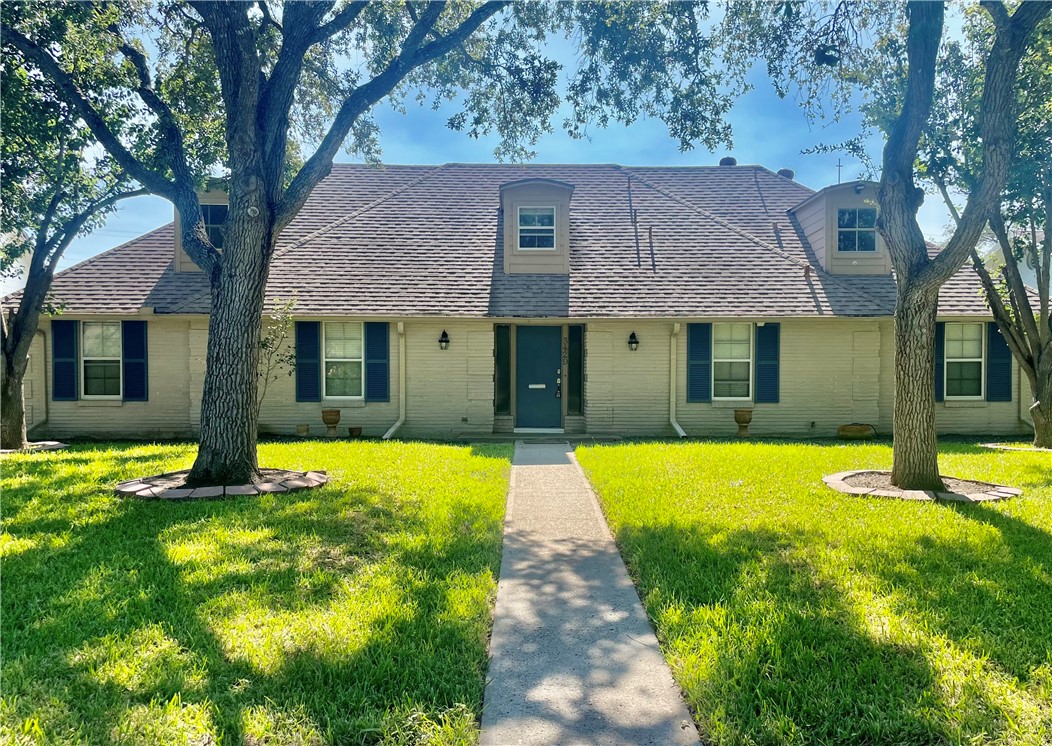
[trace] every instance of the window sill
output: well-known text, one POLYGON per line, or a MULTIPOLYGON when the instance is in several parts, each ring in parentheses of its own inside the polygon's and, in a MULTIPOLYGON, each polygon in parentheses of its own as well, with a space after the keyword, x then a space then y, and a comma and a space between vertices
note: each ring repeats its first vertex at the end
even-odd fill
POLYGON ((122 407, 124 402, 121 400, 107 399, 81 399, 77 401, 77 407, 122 407))
POLYGON ((969 399, 955 400, 945 399, 943 403, 946 408, 982 408, 986 407, 987 403, 985 400, 967 400, 969 399))
POLYGON ((347 400, 345 399, 323 399, 320 403, 327 408, 349 409, 356 408, 365 408, 366 402, 362 399, 347 400))
POLYGON ((742 400, 713 399, 710 405, 714 408, 731 409, 750 409, 754 407, 754 403, 752 399, 742 400))

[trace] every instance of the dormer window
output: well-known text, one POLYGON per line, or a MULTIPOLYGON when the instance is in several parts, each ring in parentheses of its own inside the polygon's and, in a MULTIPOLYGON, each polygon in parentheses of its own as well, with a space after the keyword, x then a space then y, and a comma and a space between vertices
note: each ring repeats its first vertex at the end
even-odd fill
POLYGON ((839 208, 837 212, 837 252, 877 252, 876 227, 876 208, 839 208))
POLYGON ((554 250, 556 245, 555 206, 549 207, 518 207, 518 249, 523 250, 554 250))
POLYGON ((203 220, 209 240, 217 250, 221 250, 225 242, 225 224, 227 220, 228 212, 228 204, 202 204, 201 207, 203 220))
MULTIPOLYGON (((219 188, 197 194, 201 212, 201 217, 209 242, 218 250, 222 251, 225 245, 226 224, 229 216, 229 201, 228 194, 219 188)), ((174 241, 175 247, 174 268, 176 272, 201 272, 200 268, 187 255, 182 244, 182 215, 175 209, 174 241)))

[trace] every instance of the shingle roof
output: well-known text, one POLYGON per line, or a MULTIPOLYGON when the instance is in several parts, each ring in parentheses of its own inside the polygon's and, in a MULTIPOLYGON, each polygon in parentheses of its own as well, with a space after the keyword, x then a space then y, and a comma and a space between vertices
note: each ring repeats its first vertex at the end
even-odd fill
MULTIPOLYGON (((524 165, 369 166, 338 163, 280 238, 267 289, 268 299, 297 297, 297 315, 569 317, 887 316, 894 312, 895 290, 893 278, 881 276, 833 276, 825 273, 785 211, 814 192, 807 187, 757 166, 666 168, 642 168, 611 165, 524 165), (499 186, 523 178, 548 178, 572 184, 570 275, 504 274, 499 186)), ((56 275, 52 296, 70 312, 130 314, 147 305, 159 313, 208 313, 210 291, 203 273, 173 273, 173 226, 169 224, 56 275)), ((970 270, 963 270, 944 289, 941 300, 943 314, 987 314, 970 270)))

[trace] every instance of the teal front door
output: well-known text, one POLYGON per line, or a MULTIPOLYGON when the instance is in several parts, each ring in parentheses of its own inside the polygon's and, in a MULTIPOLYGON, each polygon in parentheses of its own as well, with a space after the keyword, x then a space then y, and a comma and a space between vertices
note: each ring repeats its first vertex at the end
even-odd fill
POLYGON ((523 428, 560 428, 562 424, 562 413, 561 326, 518 326, 516 330, 516 426, 523 428))

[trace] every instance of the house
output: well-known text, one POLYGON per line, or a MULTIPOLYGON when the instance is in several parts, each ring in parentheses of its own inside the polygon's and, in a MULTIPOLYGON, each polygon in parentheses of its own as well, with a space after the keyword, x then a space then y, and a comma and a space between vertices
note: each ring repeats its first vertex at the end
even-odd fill
MULTIPOLYGON (((321 408, 340 408, 343 426, 361 426, 366 434, 449 438, 527 431, 654 436, 734 434, 734 409, 752 409, 755 436, 831 437, 842 423, 869 423, 885 434, 892 430, 895 287, 888 254, 875 228, 875 184, 851 182, 815 191, 795 181, 791 172, 725 162, 725 166, 655 168, 608 165, 492 165, 392 166, 336 165, 280 239, 267 289, 268 303, 295 297, 295 374, 272 384, 260 413, 262 432, 292 434, 300 424, 322 434, 321 408)), ((57 275, 52 296, 65 310, 43 323, 26 382, 27 411, 36 436, 192 436, 198 428, 209 310, 208 281, 182 250, 177 220, 57 275)), ((936 365, 938 431, 944 433, 1023 433, 1030 394, 967 269, 961 270, 941 292, 936 365)), ((202 195, 209 231, 218 242, 227 206, 222 192, 202 195)))

